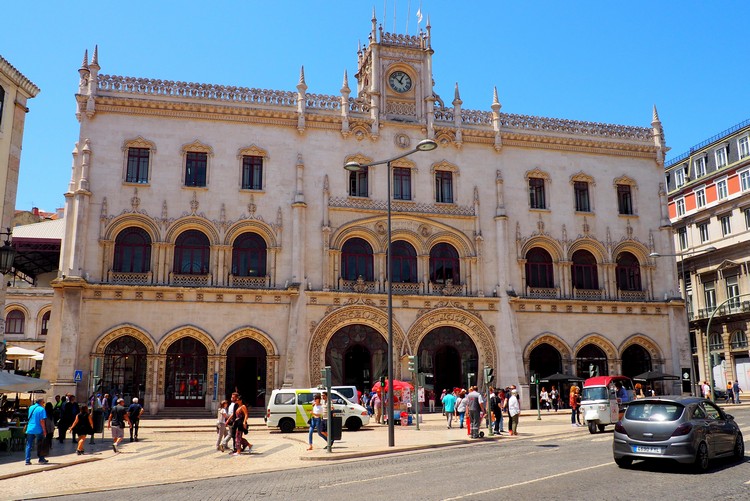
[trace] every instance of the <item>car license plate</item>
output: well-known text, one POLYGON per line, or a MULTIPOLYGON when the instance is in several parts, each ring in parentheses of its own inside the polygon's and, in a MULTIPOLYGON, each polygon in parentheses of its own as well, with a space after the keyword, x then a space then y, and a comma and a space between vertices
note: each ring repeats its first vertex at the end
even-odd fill
POLYGON ((663 449, 661 447, 643 446, 633 446, 633 452, 638 453, 661 454, 663 453, 663 449))

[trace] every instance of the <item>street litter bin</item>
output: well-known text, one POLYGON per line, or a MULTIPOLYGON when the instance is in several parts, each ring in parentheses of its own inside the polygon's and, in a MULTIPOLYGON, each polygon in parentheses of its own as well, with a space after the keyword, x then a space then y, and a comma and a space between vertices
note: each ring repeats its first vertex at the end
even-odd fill
POLYGON ((341 440, 342 434, 342 417, 338 415, 334 414, 331 420, 331 434, 332 432, 331 439, 334 440, 341 440))
POLYGON ((94 433, 102 433, 103 431, 104 420, 103 419, 103 410, 94 410, 92 414, 93 425, 94 433))

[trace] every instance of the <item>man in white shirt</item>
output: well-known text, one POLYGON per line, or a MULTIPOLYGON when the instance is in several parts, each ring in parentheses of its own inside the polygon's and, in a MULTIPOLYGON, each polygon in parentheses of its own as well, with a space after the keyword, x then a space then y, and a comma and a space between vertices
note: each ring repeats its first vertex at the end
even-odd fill
MULTIPOLYGON (((227 409, 227 429, 232 429, 231 425, 234 419, 234 415, 237 408, 236 406, 236 402, 238 395, 237 391, 231 394, 231 400, 229 405, 227 409)), ((228 449, 230 454, 234 453, 236 449, 234 441, 235 441, 235 434, 231 432, 224 437, 222 444, 220 444, 225 450, 228 449), (228 444, 230 437, 233 442, 233 445, 231 449, 229 449, 228 444)))

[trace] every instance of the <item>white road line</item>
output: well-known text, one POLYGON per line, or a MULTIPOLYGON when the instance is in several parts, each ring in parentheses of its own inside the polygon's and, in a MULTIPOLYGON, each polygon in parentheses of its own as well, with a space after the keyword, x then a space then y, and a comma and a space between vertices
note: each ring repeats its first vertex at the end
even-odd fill
POLYGON ((369 481, 375 481, 390 478, 417 473, 421 473, 418 471, 412 471, 408 472, 404 472, 396 474, 377 477, 373 477, 355 480, 356 481, 352 481, 330 484, 320 485, 319 488, 322 489, 324 488, 341 486, 369 481))
POLYGON ((614 462, 610 462, 604 464, 588 467, 576 470, 569 471, 527 481, 508 485, 492 489, 463 494, 465 495, 445 499, 442 501, 448 501, 462 499, 474 496, 477 496, 490 493, 525 485, 548 480, 564 476, 575 473, 578 473, 598 468, 615 464, 614 462))

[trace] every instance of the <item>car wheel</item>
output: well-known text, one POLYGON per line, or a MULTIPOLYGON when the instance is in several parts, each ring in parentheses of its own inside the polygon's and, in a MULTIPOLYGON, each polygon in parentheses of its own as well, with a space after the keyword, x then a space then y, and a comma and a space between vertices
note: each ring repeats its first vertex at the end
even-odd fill
POLYGON ((588 429, 591 434, 595 434, 597 430, 597 424, 593 421, 589 421, 588 424, 588 429))
POLYGON ((604 432, 606 427, 607 426, 603 424, 599 424, 598 427, 599 432, 604 432))
POLYGON ((627 468, 631 466, 633 461, 632 458, 626 456, 622 456, 624 457, 614 459, 616 464, 621 468, 627 468))
POLYGON ((734 450, 733 454, 735 459, 739 461, 744 460, 744 441, 742 433, 738 432, 735 441, 734 450))
POLYGON ((695 472, 702 473, 707 471, 709 462, 709 455, 708 448, 705 442, 701 442, 696 453, 696 457, 694 465, 695 472))
POLYGON ((290 433, 294 431, 295 427, 295 422, 291 419, 286 418, 288 419, 282 419, 279 424, 280 431, 283 433, 290 433))
POLYGON ((348 431, 358 431, 362 426, 362 421, 358 418, 349 418, 346 422, 346 427, 348 431))

